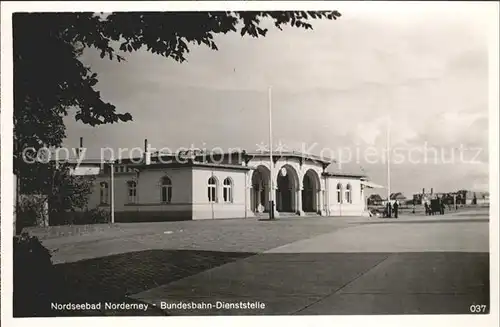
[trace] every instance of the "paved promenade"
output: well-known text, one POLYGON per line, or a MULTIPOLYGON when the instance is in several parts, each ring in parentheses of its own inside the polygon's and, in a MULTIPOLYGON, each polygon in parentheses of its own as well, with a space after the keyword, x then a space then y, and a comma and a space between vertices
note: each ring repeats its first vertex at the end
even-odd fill
POLYGON ((470 212, 442 216, 358 221, 318 235, 277 246, 262 253, 229 263, 165 285, 132 295, 131 298, 164 308, 165 314, 174 315, 248 315, 271 314, 276 315, 299 314, 407 314, 468 313, 472 304, 489 304, 489 228, 487 212, 470 212), (254 305, 257 309, 237 309, 234 305, 254 305), (182 309, 182 305, 198 306, 198 309, 182 309))

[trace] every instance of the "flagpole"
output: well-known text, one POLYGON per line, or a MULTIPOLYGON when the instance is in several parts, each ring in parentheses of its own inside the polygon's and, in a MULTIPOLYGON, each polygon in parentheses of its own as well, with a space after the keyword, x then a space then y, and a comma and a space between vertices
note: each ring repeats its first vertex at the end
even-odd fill
POLYGON ((273 174, 274 166, 272 144, 273 144, 272 133, 272 90, 271 85, 268 90, 268 98, 269 120, 269 145, 270 167, 270 180, 269 209, 269 219, 274 220, 274 204, 275 206, 274 199, 273 174))
POLYGON ((390 131, 391 125, 390 116, 388 116, 387 127, 387 196, 388 202, 390 202, 391 188, 390 164, 391 156, 391 145, 390 136, 391 138, 390 131))

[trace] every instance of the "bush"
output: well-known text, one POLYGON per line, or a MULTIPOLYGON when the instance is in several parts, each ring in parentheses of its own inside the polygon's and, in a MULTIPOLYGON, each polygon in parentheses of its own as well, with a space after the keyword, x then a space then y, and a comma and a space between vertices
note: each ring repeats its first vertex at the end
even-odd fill
POLYGON ((37 195, 22 195, 19 199, 16 209, 16 233, 19 234, 23 228, 27 227, 36 226, 43 226, 48 216, 48 212, 47 199, 45 196, 37 195))
POLYGON ((14 236, 13 257, 13 301, 14 317, 51 316, 50 302, 53 298, 54 290, 57 289, 55 282, 56 280, 54 267, 51 260, 51 254, 36 237, 24 233, 19 236, 14 236))
POLYGON ((110 216, 109 212, 101 209, 96 208, 94 209, 87 209, 83 211, 56 212, 51 212, 50 225, 80 225, 91 224, 108 223, 110 219, 109 215, 110 216))
POLYGON ((85 210, 76 223, 77 224, 89 224, 108 223, 110 219, 110 215, 109 212, 98 208, 94 208, 96 209, 85 210))

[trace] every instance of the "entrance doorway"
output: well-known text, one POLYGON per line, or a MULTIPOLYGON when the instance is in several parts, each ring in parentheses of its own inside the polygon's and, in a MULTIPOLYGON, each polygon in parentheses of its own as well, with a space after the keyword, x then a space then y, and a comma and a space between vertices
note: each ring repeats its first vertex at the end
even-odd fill
POLYGON ((318 204, 320 199, 318 199, 320 186, 319 183, 319 178, 316 172, 312 170, 308 170, 303 178, 302 204, 302 211, 312 213, 319 211, 318 204))

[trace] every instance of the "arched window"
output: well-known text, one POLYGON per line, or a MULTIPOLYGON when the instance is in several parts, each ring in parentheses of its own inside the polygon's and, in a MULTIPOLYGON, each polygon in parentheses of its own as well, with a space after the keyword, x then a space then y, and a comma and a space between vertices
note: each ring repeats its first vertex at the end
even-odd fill
POLYGON ((337 185, 337 203, 342 203, 342 186, 339 182, 337 185))
POLYGON ((135 181, 129 181, 127 182, 128 190, 128 202, 130 203, 134 203, 136 202, 137 190, 137 186, 135 181))
POLYGON ((108 204, 109 196, 109 186, 107 182, 101 182, 100 185, 100 204, 108 204))
POLYGON ((172 183, 170 178, 166 176, 162 178, 161 183, 161 202, 164 203, 169 203, 171 202, 172 194, 172 183))
POLYGON ((349 184, 347 184, 345 194, 345 198, 347 203, 352 203, 351 190, 351 185, 349 184))
POLYGON ((208 181, 208 199, 210 203, 214 203, 217 202, 217 179, 214 177, 210 177, 208 181))
POLYGON ((225 179, 224 178, 223 187, 223 194, 224 202, 228 203, 232 203, 233 202, 232 181, 229 177, 225 179))

